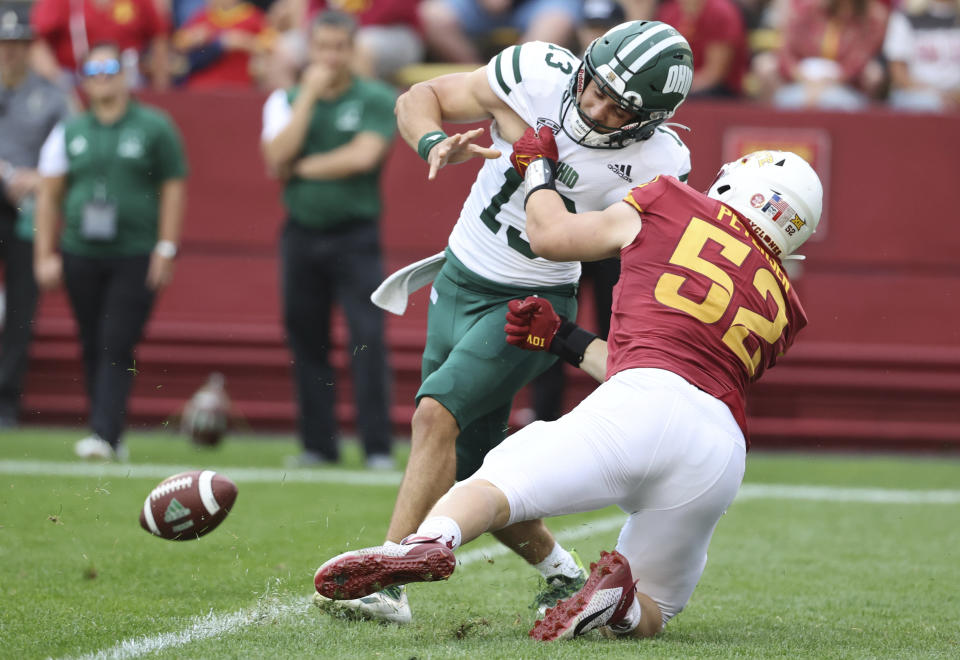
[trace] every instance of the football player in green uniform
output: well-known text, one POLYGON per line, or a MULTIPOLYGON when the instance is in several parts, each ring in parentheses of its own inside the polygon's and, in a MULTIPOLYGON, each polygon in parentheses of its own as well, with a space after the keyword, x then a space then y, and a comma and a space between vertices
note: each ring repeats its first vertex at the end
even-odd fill
MULTIPOLYGON (((600 210, 623 198, 633 186, 663 173, 685 181, 690 169, 689 151, 674 131, 664 125, 688 94, 693 71, 692 54, 686 41, 672 26, 654 21, 631 21, 615 27, 589 45, 582 61, 565 48, 537 41, 509 47, 474 72, 445 75, 413 86, 397 102, 398 127, 403 137, 429 164, 428 178, 434 179, 442 167, 480 157, 485 159, 443 253, 401 271, 402 277, 387 280, 378 292, 402 311, 410 282, 432 282, 427 337, 422 363, 422 382, 413 419, 411 452, 386 540, 396 543, 415 531, 434 503, 458 479, 466 478, 482 465, 484 456, 505 438, 513 396, 527 383, 552 364, 555 355, 522 351, 503 342, 503 319, 509 300, 535 295, 547 298, 560 315, 575 319, 580 262, 556 262, 541 258, 531 250, 525 231, 522 180, 510 164, 511 145, 529 128, 548 127, 555 135, 562 164, 557 187, 570 211, 600 210), (478 145, 483 128, 447 136, 441 123, 490 120, 491 147, 478 145)), ((497 531, 494 535, 542 573, 546 585, 534 604, 541 611, 580 588, 586 575, 578 560, 556 542, 541 521, 532 519, 497 531)), ((406 594, 397 587, 354 600, 336 601, 336 606, 370 617, 404 623, 411 619, 406 594)), ((319 596, 323 606, 335 605, 319 596)))

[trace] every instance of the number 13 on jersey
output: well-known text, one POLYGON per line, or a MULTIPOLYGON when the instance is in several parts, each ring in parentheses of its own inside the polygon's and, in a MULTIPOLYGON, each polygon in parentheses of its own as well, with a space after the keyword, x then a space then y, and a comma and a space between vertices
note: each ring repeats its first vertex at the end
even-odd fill
MULTIPOLYGON (((713 324, 721 319, 729 307, 735 292, 734 282, 728 273, 716 263, 704 258, 701 254, 708 241, 715 241, 721 248, 719 254, 728 266, 742 267, 751 250, 751 245, 740 240, 718 226, 693 216, 690 221, 669 262, 709 278, 710 284, 706 294, 700 302, 680 294, 680 289, 689 278, 673 273, 663 273, 656 283, 655 296, 660 303, 688 314, 706 324, 713 324)), ((788 323, 784 297, 774 273, 760 266, 754 275, 751 285, 766 302, 772 299, 778 310, 772 319, 743 306, 738 307, 731 323, 721 339, 743 363, 752 379, 760 365, 762 354, 759 347, 751 353, 745 343, 751 333, 772 345, 779 340, 788 323)))

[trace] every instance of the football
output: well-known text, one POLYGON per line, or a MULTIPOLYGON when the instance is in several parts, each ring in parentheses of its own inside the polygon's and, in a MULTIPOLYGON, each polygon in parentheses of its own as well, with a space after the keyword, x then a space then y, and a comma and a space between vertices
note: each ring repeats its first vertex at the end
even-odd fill
POLYGON ((223 521, 234 505, 238 491, 236 486, 229 478, 210 470, 194 470, 169 477, 156 486, 147 497, 141 510, 139 519, 141 527, 152 534, 170 540, 191 540, 209 533, 223 521))

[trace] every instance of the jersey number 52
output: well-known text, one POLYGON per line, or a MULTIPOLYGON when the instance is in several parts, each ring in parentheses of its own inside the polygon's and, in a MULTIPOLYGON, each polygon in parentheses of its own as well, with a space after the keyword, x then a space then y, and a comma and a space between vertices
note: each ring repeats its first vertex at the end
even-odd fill
MULTIPOLYGON (((712 324, 721 319, 731 303, 734 292, 734 283, 730 276, 716 264, 703 258, 701 253, 708 240, 712 240, 721 245, 720 257, 739 268, 751 251, 751 246, 716 226, 693 216, 669 261, 673 264, 703 275, 712 280, 704 300, 697 302, 680 294, 680 288, 688 278, 672 273, 663 273, 656 284, 655 297, 660 303, 688 314, 707 324, 712 324)), ((773 320, 743 306, 738 307, 731 324, 721 339, 744 364, 750 377, 753 377, 762 360, 759 347, 751 354, 745 343, 751 332, 772 345, 778 341, 787 325, 786 304, 774 273, 765 268, 758 268, 751 284, 764 299, 772 298, 778 308, 773 320)))

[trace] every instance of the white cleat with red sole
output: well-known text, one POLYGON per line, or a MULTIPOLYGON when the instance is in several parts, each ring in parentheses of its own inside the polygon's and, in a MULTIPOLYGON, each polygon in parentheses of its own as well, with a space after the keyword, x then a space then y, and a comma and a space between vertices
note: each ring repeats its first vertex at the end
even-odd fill
POLYGON ((372 547, 343 553, 325 562, 315 573, 315 586, 318 593, 327 598, 337 600, 358 599, 391 586, 416 582, 445 580, 453 573, 456 561, 452 550, 444 544, 431 539, 406 539, 404 544, 394 544, 372 547))
POLYGON ((590 575, 583 587, 573 595, 547 610, 542 620, 538 620, 529 634, 532 638, 542 641, 551 641, 559 639, 571 639, 598 628, 619 623, 626 615, 635 597, 635 585, 627 559, 617 551, 601 553, 599 561, 590 565, 590 575))

